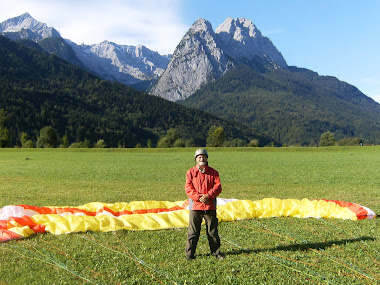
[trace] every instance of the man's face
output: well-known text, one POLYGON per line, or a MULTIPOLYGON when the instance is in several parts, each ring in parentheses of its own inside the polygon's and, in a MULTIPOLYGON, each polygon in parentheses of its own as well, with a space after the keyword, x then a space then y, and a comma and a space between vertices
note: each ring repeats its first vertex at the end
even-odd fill
POLYGON ((196 158, 196 162, 198 166, 203 166, 207 164, 207 156, 204 154, 200 154, 202 155, 198 155, 196 158))

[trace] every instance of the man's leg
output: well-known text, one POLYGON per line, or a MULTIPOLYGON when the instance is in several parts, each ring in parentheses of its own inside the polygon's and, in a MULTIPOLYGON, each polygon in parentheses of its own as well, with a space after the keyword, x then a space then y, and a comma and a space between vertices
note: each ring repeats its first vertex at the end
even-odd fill
POLYGON ((215 256, 219 256, 220 254, 220 240, 218 232, 218 218, 217 220, 216 210, 209 210, 204 216, 206 224, 207 231, 207 235, 209 243, 211 254, 215 256))
POLYGON ((195 211, 191 210, 189 216, 189 221, 188 234, 186 246, 186 256, 189 260, 195 257, 195 253, 197 244, 199 239, 201 228, 203 213, 202 211, 195 211))

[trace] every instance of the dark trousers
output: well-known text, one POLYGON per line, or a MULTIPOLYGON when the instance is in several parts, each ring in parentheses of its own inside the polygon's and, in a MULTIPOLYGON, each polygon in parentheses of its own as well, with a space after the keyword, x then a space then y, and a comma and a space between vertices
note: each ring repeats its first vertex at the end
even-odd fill
POLYGON ((220 254, 220 240, 218 232, 218 221, 216 213, 216 210, 200 211, 194 210, 190 210, 189 220, 188 235, 186 246, 186 257, 194 257, 196 251, 196 247, 199 239, 201 228, 202 219, 204 218, 206 225, 207 236, 211 253, 211 254, 215 256, 220 254))

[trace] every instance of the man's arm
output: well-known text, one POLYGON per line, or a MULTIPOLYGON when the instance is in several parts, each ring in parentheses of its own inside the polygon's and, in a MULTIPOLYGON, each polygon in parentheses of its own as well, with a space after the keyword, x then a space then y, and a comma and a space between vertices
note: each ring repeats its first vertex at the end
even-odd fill
POLYGON ((222 191, 221 184, 219 176, 215 176, 214 181, 214 186, 209 190, 207 194, 203 194, 200 198, 199 201, 206 204, 209 204, 210 199, 215 199, 221 192, 222 191))
POLYGON ((214 178, 214 185, 208 192, 208 194, 209 198, 214 199, 222 192, 221 182, 220 181, 219 174, 217 173, 214 178))
POLYGON ((186 174, 186 180, 185 189, 187 196, 193 200, 194 201, 200 201, 199 199, 201 196, 198 192, 194 187, 192 180, 192 177, 190 169, 186 174))

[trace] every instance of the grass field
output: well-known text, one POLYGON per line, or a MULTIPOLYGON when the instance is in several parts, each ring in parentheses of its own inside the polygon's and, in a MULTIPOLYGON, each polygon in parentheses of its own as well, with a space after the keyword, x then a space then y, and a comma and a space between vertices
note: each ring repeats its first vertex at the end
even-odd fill
MULTIPOLYGON (((18 241, 12 241, 0 244, 1 261, 0 266, 0 284, 280 284, 380 284, 380 219, 357 221, 322 219, 269 218, 220 223, 219 229, 226 258, 220 262, 208 255, 207 239, 203 231, 197 250, 197 259, 188 263, 183 256, 186 239, 186 229, 178 229, 154 231, 122 231, 107 233, 92 232, 61 235, 42 234, 18 241)), ((144 200, 163 200, 174 201, 185 200, 184 183, 186 170, 194 165, 192 149, 0 149, 0 207, 7 205, 28 204, 40 206, 78 206, 92 201, 109 202, 144 200)), ((331 199, 357 203, 366 206, 380 213, 380 146, 368 147, 290 148, 222 148, 209 149, 210 157, 208 162, 220 172, 223 188, 220 197, 255 200, 269 197, 286 198, 331 199)))

